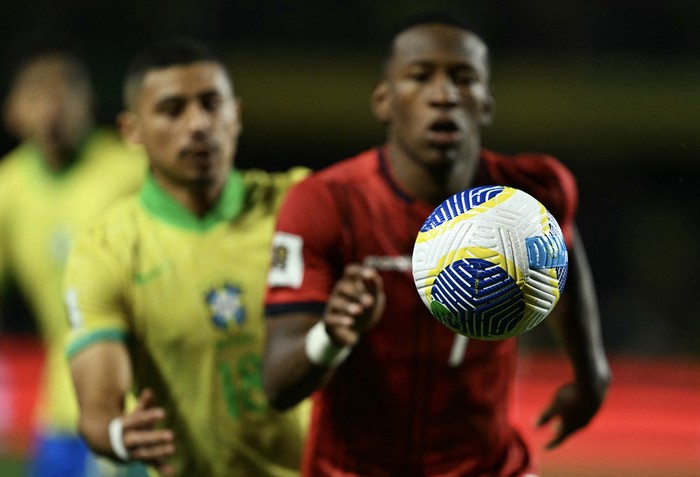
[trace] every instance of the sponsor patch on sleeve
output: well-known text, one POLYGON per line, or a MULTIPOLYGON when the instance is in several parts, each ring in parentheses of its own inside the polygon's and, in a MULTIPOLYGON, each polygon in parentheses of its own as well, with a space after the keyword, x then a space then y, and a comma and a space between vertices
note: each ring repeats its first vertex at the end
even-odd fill
POLYGON ((303 246, 303 240, 300 236, 282 232, 276 232, 272 244, 272 255, 270 269, 268 276, 268 284, 273 287, 286 287, 299 288, 302 282, 304 269, 302 250, 303 246))
POLYGON ((64 299, 65 306, 69 323, 72 329, 76 329, 81 327, 83 323, 82 315, 79 308, 78 301, 78 294, 76 288, 70 288, 65 292, 64 299))

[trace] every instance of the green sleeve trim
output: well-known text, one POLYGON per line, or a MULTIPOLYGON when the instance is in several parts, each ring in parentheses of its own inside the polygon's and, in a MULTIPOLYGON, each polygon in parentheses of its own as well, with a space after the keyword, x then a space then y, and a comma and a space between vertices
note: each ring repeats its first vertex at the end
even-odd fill
POLYGON ((69 344, 65 353, 70 361, 77 353, 98 342, 111 341, 126 342, 127 334, 125 331, 116 329, 102 329, 84 335, 69 344))

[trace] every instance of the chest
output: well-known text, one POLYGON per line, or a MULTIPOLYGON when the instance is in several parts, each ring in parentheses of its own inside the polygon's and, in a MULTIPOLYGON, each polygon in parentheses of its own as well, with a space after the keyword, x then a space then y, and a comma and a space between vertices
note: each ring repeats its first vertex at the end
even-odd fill
POLYGON ((346 195, 353 200, 340 200, 337 205, 342 230, 340 242, 344 253, 345 261, 364 261, 369 257, 373 262, 386 262, 386 257, 406 257, 411 255, 416 237, 428 213, 392 194, 360 194, 356 193, 346 195))
POLYGON ((144 234, 133 253, 133 275, 128 298, 132 323, 137 335, 165 347, 178 349, 189 348, 193 350, 210 347, 212 343, 233 340, 252 342, 262 335, 262 301, 270 255, 270 244, 273 224, 271 218, 262 218, 244 226, 237 224, 223 224, 208 232, 185 232, 168 227, 153 227, 149 234, 144 234))
POLYGON ((17 192, 14 196, 10 215, 6 221, 7 229, 2 232, 7 234, 11 260, 18 275, 31 281, 50 273, 62 273, 71 246, 75 235, 86 227, 116 199, 134 190, 136 186, 135 181, 125 181, 118 183, 99 181, 98 177, 81 174, 62 179, 52 178, 41 178, 27 184, 27 188, 17 192))

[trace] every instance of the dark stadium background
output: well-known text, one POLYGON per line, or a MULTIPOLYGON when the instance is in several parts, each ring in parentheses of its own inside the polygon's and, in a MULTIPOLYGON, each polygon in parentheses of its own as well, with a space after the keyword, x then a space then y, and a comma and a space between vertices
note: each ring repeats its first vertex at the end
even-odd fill
MULTIPOLYGON (((619 0, 615 2, 572 0, 523 0, 463 1, 431 0, 432 8, 451 8, 471 19, 491 46, 497 119, 485 136, 484 145, 505 152, 546 151, 562 159, 578 176, 581 197, 579 221, 596 278, 602 311, 604 338, 616 372, 610 399, 592 426, 558 451, 539 454, 546 476, 700 475, 700 302, 697 298, 700 224, 700 5, 682 0, 619 0)), ((225 55, 243 103, 244 131, 237 160, 238 166, 279 169, 298 164, 319 168, 381 141, 383 132, 371 117, 368 98, 392 25, 428 4, 417 0, 348 0, 343 2, 275 0, 247 1, 199 0, 143 1, 31 0, 2 4, 0 90, 4 95, 14 59, 27 46, 52 38, 68 38, 88 60, 98 89, 100 122, 111 123, 120 105, 120 79, 131 54, 153 39, 175 35, 193 36, 209 42, 225 55)), ((564 363, 549 358, 557 353, 545 326, 525 336, 519 413, 528 427, 556 384, 570 372, 564 363)), ((0 342, 0 405, 17 414, 18 391, 26 408, 31 401, 31 383, 11 385, 2 360, 22 358, 24 368, 42 364, 31 343, 15 337, 31 335, 20 304, 14 303, 4 317, 5 338, 0 342)), ((11 459, 0 462, 0 477, 16 476, 11 463, 17 459, 16 445, 3 438, 0 418, 0 447, 11 459)), ((15 143, 3 134, 0 152, 5 153, 15 143)))

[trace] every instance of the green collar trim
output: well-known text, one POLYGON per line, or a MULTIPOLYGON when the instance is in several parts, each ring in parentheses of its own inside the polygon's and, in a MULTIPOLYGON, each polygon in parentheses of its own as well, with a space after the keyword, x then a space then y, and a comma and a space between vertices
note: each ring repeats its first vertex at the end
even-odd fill
POLYGON ((245 187, 243 179, 239 171, 233 170, 226 183, 217 204, 204 217, 198 217, 167 193, 155 180, 151 174, 148 175, 140 193, 140 200, 148 212, 154 216, 174 226, 185 229, 202 232, 206 231, 220 222, 233 220, 241 211, 243 206, 245 187))

